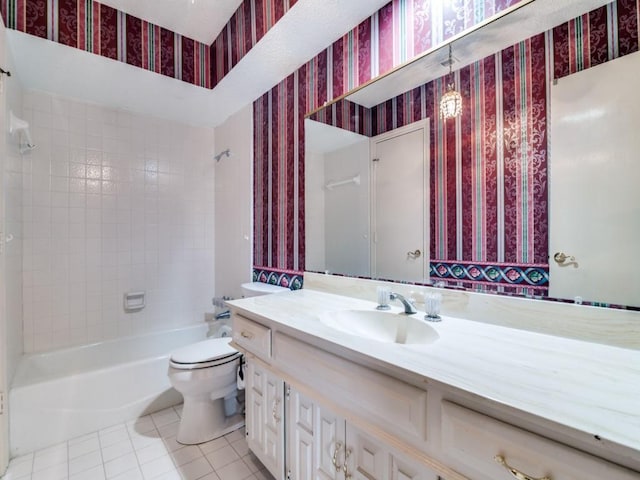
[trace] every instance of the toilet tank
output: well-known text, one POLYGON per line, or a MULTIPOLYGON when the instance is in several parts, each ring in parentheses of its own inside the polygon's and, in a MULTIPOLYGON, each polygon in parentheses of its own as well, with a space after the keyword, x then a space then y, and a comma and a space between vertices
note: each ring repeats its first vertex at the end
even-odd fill
POLYGON ((261 282, 249 282, 241 284, 241 289, 243 297, 250 297, 270 294, 284 292, 289 290, 288 288, 269 284, 261 282))

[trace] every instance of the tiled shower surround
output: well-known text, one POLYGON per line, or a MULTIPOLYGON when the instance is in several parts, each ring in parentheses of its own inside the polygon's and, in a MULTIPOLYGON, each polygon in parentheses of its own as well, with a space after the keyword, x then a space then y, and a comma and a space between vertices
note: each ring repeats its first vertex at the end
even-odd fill
POLYGON ((11 176, 12 187, 22 182, 23 191, 24 349, 26 353, 94 342, 199 322, 210 307, 214 288, 214 193, 213 130, 142 116, 36 92, 26 92, 23 98, 23 116, 31 125, 36 149, 24 155, 21 174, 11 176), (125 313, 123 306, 123 293, 146 291, 146 307, 138 313, 125 313))

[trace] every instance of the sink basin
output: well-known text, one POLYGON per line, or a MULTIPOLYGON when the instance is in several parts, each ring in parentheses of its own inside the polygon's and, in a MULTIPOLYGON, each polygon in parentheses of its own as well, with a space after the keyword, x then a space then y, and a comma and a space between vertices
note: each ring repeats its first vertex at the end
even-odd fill
POLYGON ((404 314, 372 310, 346 310, 348 311, 329 312, 320 316, 320 322, 333 329, 349 335, 386 343, 409 344, 428 344, 437 340, 439 336, 435 329, 426 323, 421 318, 404 314))

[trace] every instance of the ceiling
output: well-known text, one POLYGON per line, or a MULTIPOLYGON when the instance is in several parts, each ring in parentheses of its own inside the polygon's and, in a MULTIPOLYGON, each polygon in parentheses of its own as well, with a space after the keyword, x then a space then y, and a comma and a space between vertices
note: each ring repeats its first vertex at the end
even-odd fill
MULTIPOLYGON (((218 126, 230 116, 258 98, 351 29, 386 4, 389 0, 298 0, 294 6, 287 12, 212 90, 196 86, 117 61, 13 30, 6 31, 11 57, 11 69, 25 89, 44 91, 59 95, 197 126, 218 126)), ((156 11, 157 4, 190 3, 190 0, 108 0, 110 4, 138 3, 140 17, 149 19, 156 11)), ((195 4, 204 3, 217 5, 231 0, 195 0, 195 4)), ((206 22, 198 20, 189 23, 200 24, 206 22)))
POLYGON ((242 2, 244 0, 100 0, 101 3, 177 33, 210 45, 215 39, 242 2))
MULTIPOLYGON (((40 90, 68 97, 195 125, 215 127, 266 92, 351 29, 386 4, 389 0, 299 0, 212 90, 199 87, 123 63, 12 30, 6 31, 12 59, 11 69, 26 89, 40 90)), ((480 29, 476 34, 454 39, 454 56, 460 60, 455 69, 552 27, 604 3, 609 0, 574 0, 563 2, 555 0, 527 0, 503 22, 480 29)), ((242 0, 192 0, 153 0, 102 0, 107 4, 200 41, 210 44, 224 26, 242 0)), ((446 48, 438 48, 412 63, 379 80, 348 98, 358 103, 369 106, 445 74, 447 68, 439 65, 446 56, 446 48)))

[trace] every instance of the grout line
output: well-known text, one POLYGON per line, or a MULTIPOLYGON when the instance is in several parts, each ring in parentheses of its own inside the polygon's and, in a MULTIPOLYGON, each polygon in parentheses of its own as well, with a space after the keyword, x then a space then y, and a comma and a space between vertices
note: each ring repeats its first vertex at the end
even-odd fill
POLYGON ((95 431, 98 443, 98 445, 102 461, 102 467, 104 475, 104 478, 107 479, 107 474, 105 466, 104 458, 102 455, 102 442, 100 436, 99 431, 95 431))
MULTIPOLYGON (((135 419, 132 424, 145 417, 149 418, 154 428, 142 434, 148 433, 153 435, 157 435, 166 453, 169 457, 173 466, 173 470, 159 475, 175 472, 182 477, 181 467, 195 461, 203 457, 213 473, 219 477, 218 472, 201 447, 201 445, 192 445, 198 448, 199 456, 180 466, 178 466, 173 454, 188 446, 183 444, 178 450, 170 452, 167 444, 165 441, 168 437, 162 436, 151 415, 144 415, 146 416, 135 419)), ((244 435, 232 442, 228 438, 235 432, 230 432, 217 439, 220 443, 220 447, 208 453, 213 453, 218 450, 230 446, 238 457, 250 472, 249 479, 254 478, 260 473, 264 473, 264 468, 258 468, 255 472, 254 469, 260 465, 252 461, 251 451, 241 456, 234 446, 234 443, 247 439, 244 435)), ((144 476, 137 449, 135 448, 132 433, 128 427, 127 422, 123 422, 106 428, 119 430, 120 428, 124 428, 127 434, 127 438, 132 448, 136 464, 135 466, 131 468, 118 473, 118 475, 123 475, 134 470, 138 470, 140 474, 144 476)), ((109 445, 105 447, 99 430, 84 435, 85 437, 93 434, 97 439, 99 456, 103 473, 105 479, 108 479, 107 474, 105 458, 103 454, 103 449, 116 444, 109 445)), ((70 441, 75 439, 71 439, 64 442, 66 449, 66 480, 71 479, 70 465, 72 460, 70 456, 70 441)), ((30 452, 31 457, 28 462, 30 465, 30 472, 21 478, 24 480, 32 480, 34 475, 35 460, 37 452, 30 452)), ((177 416, 181 418, 176 407, 170 407, 177 416)), ((108 461, 114 461, 131 453, 129 452, 108 461)), ((77 475, 83 472, 76 472, 77 475)), ((91 439, 85 439, 86 442, 91 439)), ((134 426, 133 432, 136 431, 134 426)), ((167 409, 168 412, 172 411, 167 409)))

